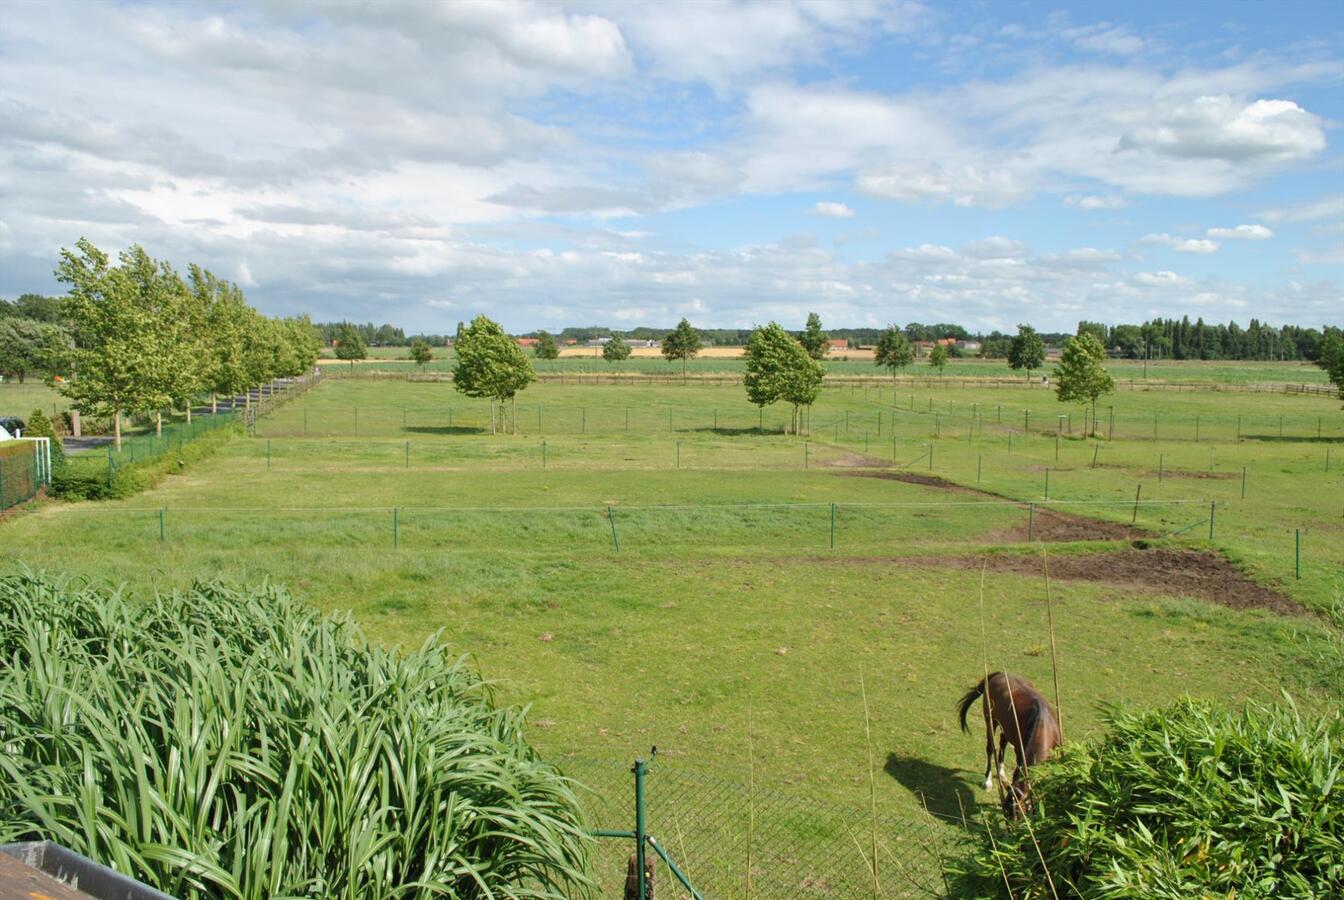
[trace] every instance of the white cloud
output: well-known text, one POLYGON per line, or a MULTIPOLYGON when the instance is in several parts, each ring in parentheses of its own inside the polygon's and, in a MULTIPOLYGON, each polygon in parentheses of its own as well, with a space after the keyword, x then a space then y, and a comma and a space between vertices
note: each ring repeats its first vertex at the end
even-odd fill
POLYGON ((1066 205, 1077 207, 1084 210, 1107 210, 1123 208, 1129 206, 1129 201, 1124 197, 1117 195, 1070 195, 1065 198, 1066 205))
POLYGON ((1210 254, 1216 252, 1219 248, 1219 244, 1215 241, 1204 239, 1183 238, 1165 233, 1155 233, 1143 236, 1138 241, 1143 244, 1157 244, 1164 245, 1178 252, 1194 254, 1210 254))
MULTIPOLYGON (((1338 243, 1320 250, 1297 249, 1294 254, 1301 263, 1313 264, 1339 265, 1344 264, 1344 243, 1338 243)), ((1340 299, 1344 304, 1344 294, 1340 299)))
POLYGON ((1242 224, 1231 228, 1216 227, 1207 229, 1207 237, 1213 238, 1251 240, 1265 240, 1274 237, 1273 231, 1265 226, 1257 224, 1242 224))
POLYGON ((1199 97, 1163 111, 1157 121, 1139 125, 1125 132, 1117 144, 1117 151, 1146 151, 1169 157, 1240 162, 1302 160, 1318 153, 1326 147, 1322 120, 1288 100, 1257 100, 1246 105, 1227 95, 1199 97))
POLYGON ((968 207, 977 206, 1000 207, 1023 199, 1030 195, 1030 189, 1015 173, 1003 168, 981 169, 969 164, 950 168, 931 162, 890 165, 863 172, 856 180, 856 188, 866 195, 895 201, 949 201, 957 206, 968 207))
POLYGON ((819 201, 812 209, 813 214, 826 217, 839 218, 852 218, 856 215, 855 211, 843 202, 829 201, 819 201))
POLYGON ((1281 222, 1292 223, 1324 219, 1344 214, 1344 193, 1326 194, 1317 199, 1283 207, 1267 209, 1260 213, 1260 217, 1272 222, 1281 222))

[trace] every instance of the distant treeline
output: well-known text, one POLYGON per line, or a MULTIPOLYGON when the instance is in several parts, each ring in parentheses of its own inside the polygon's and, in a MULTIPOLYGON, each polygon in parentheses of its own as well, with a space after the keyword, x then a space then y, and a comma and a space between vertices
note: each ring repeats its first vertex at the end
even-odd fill
MULTIPOLYGON (((1314 328, 1289 325, 1274 327, 1252 318, 1246 327, 1236 323, 1206 323, 1201 317, 1192 322, 1188 316, 1180 319, 1155 319, 1139 324, 1108 325, 1082 320, 1076 331, 1093 333, 1112 354, 1131 359, 1276 360, 1319 360, 1326 335, 1340 333, 1337 327, 1314 328)), ((933 341, 950 338, 980 344, 977 349, 966 348, 957 354, 1005 359, 1013 336, 999 331, 973 332, 958 324, 911 322, 902 329, 909 341, 933 341)), ((314 325, 327 346, 345 324, 355 328, 368 346, 408 346, 419 337, 434 347, 448 344, 450 334, 406 334, 404 330, 387 324, 331 322, 314 325)), ((626 339, 660 341, 672 328, 638 327, 627 330, 590 326, 568 327, 553 335, 560 344, 571 341, 581 344, 618 335, 626 339)), ((705 346, 744 346, 753 329, 695 328, 705 346)), ((875 346, 883 328, 827 328, 831 340, 847 340, 851 346, 875 346)), ((1075 332, 1039 333, 1046 345, 1058 346, 1075 332)), ((532 331, 518 336, 539 337, 541 331, 532 331)))

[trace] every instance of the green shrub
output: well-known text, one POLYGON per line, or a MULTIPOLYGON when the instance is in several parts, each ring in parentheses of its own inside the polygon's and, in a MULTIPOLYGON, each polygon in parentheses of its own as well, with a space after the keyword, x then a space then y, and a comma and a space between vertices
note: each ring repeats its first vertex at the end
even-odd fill
POLYGON ((985 890, 1005 892, 1005 877, 1015 898, 1049 897, 1053 895, 1042 871, 1042 856, 1058 895, 1113 898, 1272 897, 1337 897, 1344 893, 1344 723, 1338 711, 1317 719, 1302 718, 1290 701, 1276 706, 1250 705, 1241 713, 1187 700, 1168 708, 1138 713, 1107 712, 1109 734, 1089 744, 1071 746, 1037 775, 1034 788, 1038 802, 1027 826, 996 821, 985 834, 971 867, 985 890))
POLYGON ((63 444, 50 418, 40 408, 34 410, 28 419, 24 436, 33 438, 42 437, 49 438, 50 442, 52 468, 53 472, 62 467, 64 460, 63 444))
POLYGON ((566 781, 538 758, 522 739, 523 711, 495 706, 487 688, 472 670, 433 641, 405 654, 372 647, 348 620, 320 617, 269 585, 244 591, 213 582, 139 602, 107 590, 24 571, 0 580, 0 841, 52 839, 179 897, 569 897, 587 894, 585 839, 577 803, 566 781))

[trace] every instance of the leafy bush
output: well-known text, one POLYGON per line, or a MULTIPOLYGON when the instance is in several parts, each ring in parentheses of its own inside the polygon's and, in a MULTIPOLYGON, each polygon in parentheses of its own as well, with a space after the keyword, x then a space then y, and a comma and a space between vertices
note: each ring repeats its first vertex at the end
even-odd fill
POLYGON ((568 897, 586 894, 586 849, 577 803, 566 781, 538 759, 522 738, 523 711, 496 707, 479 676, 433 641, 405 655, 371 646, 348 620, 320 617, 269 585, 244 591, 213 582, 138 603, 116 592, 22 571, 0 581, 0 841, 52 839, 181 898, 485 896, 568 897))
POLYGON ((1027 826, 1000 822, 990 826, 973 861, 974 873, 1003 892, 1006 878, 1016 898, 1052 896, 1042 869, 1042 856, 1059 896, 1171 898, 1210 897, 1337 897, 1344 893, 1344 720, 1337 711, 1316 720, 1301 717, 1291 701, 1275 706, 1250 705, 1242 712, 1231 712, 1188 699, 1169 708, 1137 713, 1108 712, 1109 734, 1090 744, 1067 747, 1058 761, 1039 771, 1033 787, 1039 802, 1027 826))
POLYGON ((63 466, 64 460, 63 444, 60 437, 56 432, 54 424, 44 411, 39 408, 33 411, 28 420, 25 436, 33 438, 45 437, 50 440, 51 463, 53 472, 63 466))

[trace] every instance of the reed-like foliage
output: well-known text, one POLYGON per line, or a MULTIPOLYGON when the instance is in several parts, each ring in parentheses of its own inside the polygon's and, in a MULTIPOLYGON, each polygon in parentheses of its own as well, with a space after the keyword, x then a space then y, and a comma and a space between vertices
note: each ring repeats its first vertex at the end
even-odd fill
POLYGON ((181 898, 371 897, 573 897, 587 894, 585 838, 577 802, 566 781, 535 755, 522 738, 523 709, 498 708, 474 671, 432 640, 410 653, 388 651, 368 643, 348 620, 320 617, 271 585, 244 590, 213 582, 145 600, 24 570, 0 580, 0 841, 51 839, 181 898))
MULTIPOLYGON (((1252 704, 1238 713, 1188 699, 1168 708, 1136 713, 1109 712, 1109 733, 1099 741, 1067 748, 1061 758, 1038 771, 1034 787, 1038 803, 1030 822, 1060 897, 1143 898, 1235 897, 1241 898, 1340 897, 1344 892, 1344 719, 1337 712, 1315 719, 1301 716, 1290 701, 1273 707, 1252 704)), ((1015 898, 1051 897, 1039 857, 1021 823, 992 823, 973 862, 986 890, 1006 893, 1005 878, 1015 898)))

